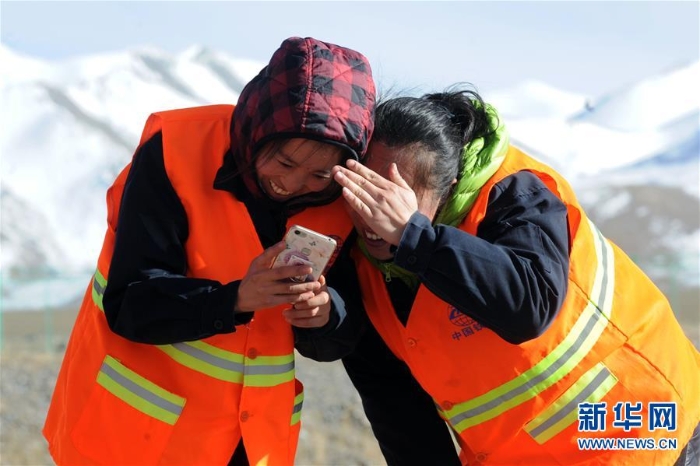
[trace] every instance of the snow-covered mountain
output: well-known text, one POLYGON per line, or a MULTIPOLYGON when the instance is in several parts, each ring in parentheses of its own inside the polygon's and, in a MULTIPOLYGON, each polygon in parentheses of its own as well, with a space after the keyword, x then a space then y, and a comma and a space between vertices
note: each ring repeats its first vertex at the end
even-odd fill
MULTIPOLYGON (((153 111, 213 103, 235 103, 242 86, 262 68, 262 63, 238 59, 201 47, 193 47, 176 56, 146 48, 53 62, 33 59, 0 45, 0 91, 2 110, 0 192, 2 231, 0 265, 3 276, 3 309, 16 306, 17 279, 90 274, 101 244, 105 226, 105 191, 117 173, 130 159, 147 116, 153 111)), ((513 142, 559 170, 570 179, 597 222, 605 222, 612 232, 621 213, 658 194, 679 204, 680 219, 662 200, 654 227, 643 214, 636 215, 636 230, 649 230, 642 249, 658 243, 658 252, 689 251, 697 259, 700 220, 687 212, 698 212, 699 106, 700 63, 693 63, 646 79, 598 98, 573 94, 535 81, 483 96, 497 107, 510 130, 513 142), (656 224, 675 225, 670 236, 656 224)))
MULTIPOLYGON (((688 162, 698 164, 697 139, 700 117, 700 62, 694 62, 642 80, 594 99, 551 88, 539 83, 528 83, 510 90, 495 93, 489 98, 501 111, 511 132, 514 142, 540 158, 545 159, 573 181, 586 176, 599 175, 614 170, 651 163, 663 168, 688 162)), ((697 195, 697 185, 690 176, 682 181, 673 176, 664 176, 662 171, 658 176, 639 180, 640 183, 667 184, 674 186, 685 185, 697 195)))
POLYGON ((4 72, 0 82, 2 99, 2 181, 3 233, 40 218, 46 226, 42 234, 35 228, 35 256, 46 259, 28 261, 19 252, 26 242, 26 235, 3 237, 2 271, 7 276, 44 274, 48 271, 73 273, 92 268, 104 234, 105 208, 104 193, 118 172, 129 160, 138 142, 143 123, 152 111, 216 103, 235 103, 244 84, 262 68, 264 64, 234 59, 201 47, 193 47, 176 57, 151 49, 142 49, 51 63, 24 57, 3 46, 0 50, 0 59, 4 72), (55 244, 44 239, 49 231, 55 244), (18 203, 25 205, 25 209, 10 208, 18 203))
POLYGON ((526 83, 516 88, 494 93, 490 99, 500 109, 512 136, 513 143, 556 168, 570 180, 587 212, 605 234, 624 249, 670 295, 675 306, 679 302, 698 324, 698 287, 700 283, 700 89, 700 62, 694 62, 639 81, 596 98, 567 93, 540 83, 526 83))

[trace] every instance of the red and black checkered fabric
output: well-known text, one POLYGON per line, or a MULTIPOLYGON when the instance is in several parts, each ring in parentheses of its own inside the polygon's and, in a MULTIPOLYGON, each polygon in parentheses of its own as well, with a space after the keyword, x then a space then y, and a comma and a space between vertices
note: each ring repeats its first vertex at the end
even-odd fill
POLYGON ((369 62, 362 54, 349 49, 310 38, 293 37, 285 40, 273 55, 268 65, 243 89, 234 112, 233 145, 238 156, 249 163, 257 150, 270 139, 281 137, 303 137, 341 145, 351 150, 359 160, 363 158, 373 130, 376 93, 369 62))

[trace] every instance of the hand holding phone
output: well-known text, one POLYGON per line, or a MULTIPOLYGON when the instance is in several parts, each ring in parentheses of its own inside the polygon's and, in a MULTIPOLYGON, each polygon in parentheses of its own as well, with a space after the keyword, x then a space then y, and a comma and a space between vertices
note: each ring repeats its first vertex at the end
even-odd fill
MULTIPOLYGON (((305 303, 317 297, 320 283, 314 282, 295 283, 290 285, 289 280, 290 272, 288 268, 282 269, 274 269, 270 268, 276 257, 286 250, 286 244, 282 241, 266 249, 252 260, 244 277, 241 279, 234 307, 234 312, 253 312, 284 304, 305 303)), ((291 267, 291 269, 304 273, 311 269, 301 266, 291 267)))
POLYGON ((302 282, 317 281, 323 272, 338 245, 334 239, 298 225, 292 225, 286 233, 284 240, 286 247, 284 251, 277 256, 272 266, 272 268, 287 265, 306 265, 312 268, 312 273, 304 276, 290 277, 293 282, 302 282))

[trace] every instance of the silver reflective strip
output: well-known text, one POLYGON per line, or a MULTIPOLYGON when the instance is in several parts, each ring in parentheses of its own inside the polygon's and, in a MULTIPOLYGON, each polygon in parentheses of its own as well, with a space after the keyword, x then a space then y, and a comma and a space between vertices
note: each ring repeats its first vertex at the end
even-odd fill
POLYGON ((303 410, 302 409, 303 402, 300 402, 294 406, 293 413, 294 414, 299 412, 303 410))
POLYGON ((605 366, 598 375, 575 397, 560 409, 555 414, 542 424, 529 432, 532 437, 536 437, 564 418, 572 412, 578 409, 578 404, 583 402, 597 390, 603 383, 606 379, 612 375, 608 369, 605 366))
MULTIPOLYGON (((589 337, 592 329, 603 319, 607 308, 607 298, 612 298, 612 293, 608 296, 607 287, 610 280, 608 265, 610 252, 607 242, 600 232, 593 224, 589 222, 593 234, 598 241, 602 250, 599 270, 602 270, 602 279, 597 302, 591 301, 595 309, 586 323, 584 329, 577 337, 575 341, 561 356, 542 372, 531 378, 526 380, 520 385, 490 401, 455 415, 448 420, 454 426, 463 421, 481 415, 518 396, 531 390, 535 393, 542 392, 536 386, 546 381, 545 385, 548 387, 560 380, 554 377, 551 381, 547 381, 557 370, 566 365, 573 356, 578 352, 589 337)), ((595 335, 596 341, 599 335, 595 335)))
POLYGON ((237 362, 228 360, 214 355, 192 346, 185 343, 177 343, 172 345, 172 346, 194 358, 205 362, 213 366, 232 371, 243 373, 244 369, 244 364, 237 362))
POLYGON ((601 318, 599 313, 592 314, 585 327, 572 346, 566 351, 551 365, 541 373, 510 391, 490 401, 448 419, 454 426, 463 420, 480 415, 495 408, 501 404, 526 392, 534 388, 539 384, 545 381, 561 367, 566 364, 573 354, 576 353, 582 344, 587 338, 590 331, 597 323, 601 318))
POLYGON ((295 369, 294 361, 281 365, 246 365, 245 370, 245 375, 269 375, 280 374, 288 372, 295 369))
POLYGON ((602 254, 603 279, 601 284, 601 288, 599 302, 594 303, 601 312, 605 313, 606 308, 607 287, 610 279, 608 271, 608 256, 610 253, 607 241, 603 236, 599 229, 590 223, 592 229, 595 235, 597 235, 601 246, 602 254))
POLYGON ((93 287, 95 290, 99 295, 103 295, 106 288, 106 285, 104 286, 99 283, 96 277, 94 277, 93 280, 93 287))
POLYGON ((178 416, 182 413, 182 407, 167 400, 147 390, 120 374, 106 363, 102 363, 101 372, 108 376, 115 382, 139 397, 161 408, 178 416))

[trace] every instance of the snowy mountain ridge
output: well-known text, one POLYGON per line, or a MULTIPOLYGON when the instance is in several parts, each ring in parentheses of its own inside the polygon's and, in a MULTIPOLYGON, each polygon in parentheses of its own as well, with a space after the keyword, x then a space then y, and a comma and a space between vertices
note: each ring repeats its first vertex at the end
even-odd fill
MULTIPOLYGON (((175 56, 153 48, 141 48, 50 62, 28 57, 0 45, 2 124, 0 147, 2 162, 0 169, 2 216, 0 269, 3 275, 3 307, 9 307, 9 282, 19 278, 38 278, 61 274, 90 274, 101 245, 105 226, 105 191, 121 169, 131 158, 147 116, 154 111, 216 103, 235 103, 244 84, 262 68, 263 63, 233 58, 223 53, 196 45, 175 56)), ((647 79, 594 100, 537 82, 525 82, 513 88, 483 95, 500 110, 515 143, 560 171, 578 188, 605 186, 661 186, 681 190, 697 199, 699 116, 700 100, 696 84, 700 79, 700 61, 647 79)))

